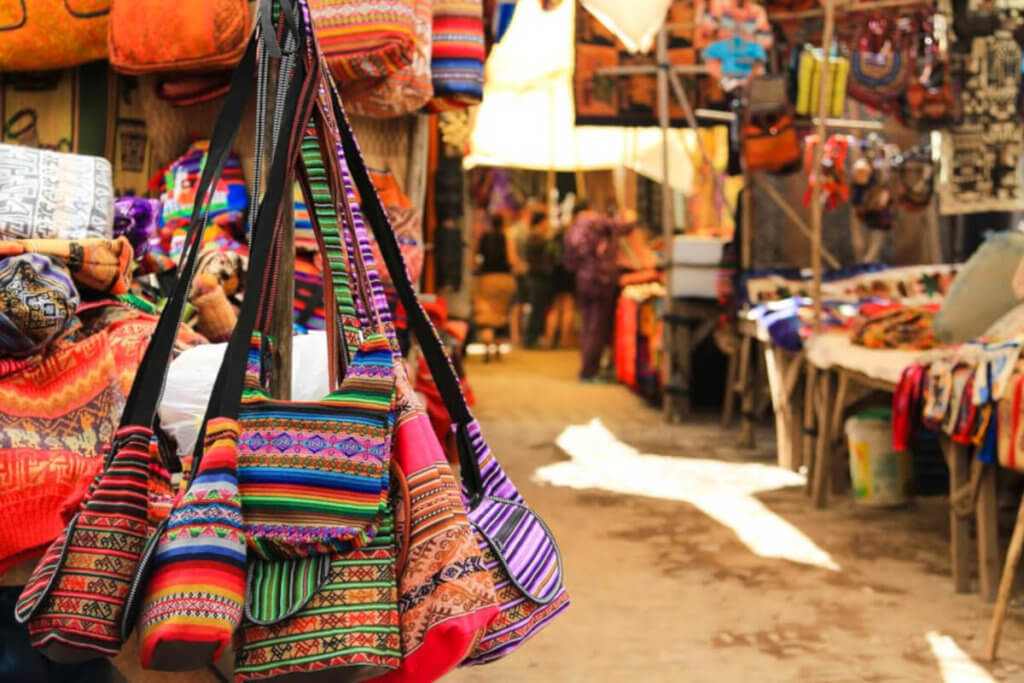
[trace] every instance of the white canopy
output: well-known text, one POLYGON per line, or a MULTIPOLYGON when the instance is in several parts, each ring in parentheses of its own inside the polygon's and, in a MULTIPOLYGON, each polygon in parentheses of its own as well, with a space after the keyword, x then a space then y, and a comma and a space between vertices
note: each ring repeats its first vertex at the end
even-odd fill
MULTIPOLYGON (((576 3, 566 0, 556 10, 544 11, 536 1, 518 3, 511 25, 501 42, 493 50, 487 62, 483 103, 479 108, 468 154, 463 163, 468 169, 478 165, 561 171, 608 169, 626 167, 660 182, 663 178, 661 159, 662 132, 657 128, 575 126, 572 80, 574 65, 574 14, 576 3)), ((694 131, 669 129, 670 185, 685 194, 691 189, 693 168, 684 143, 695 149, 694 131)))

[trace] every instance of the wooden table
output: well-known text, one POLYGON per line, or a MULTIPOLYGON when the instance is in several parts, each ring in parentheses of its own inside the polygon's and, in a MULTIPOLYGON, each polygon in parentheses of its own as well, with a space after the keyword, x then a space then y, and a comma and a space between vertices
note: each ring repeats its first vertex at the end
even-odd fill
MULTIPOLYGON (((970 593, 970 534, 971 516, 976 520, 979 591, 986 601, 993 602, 996 597, 1000 572, 1000 558, 998 536, 995 465, 986 465, 972 457, 971 448, 955 443, 943 435, 943 452, 949 469, 950 497, 951 568, 956 592, 970 593)), ((807 361, 807 393, 814 408, 804 412, 804 432, 813 435, 814 453, 808 473, 808 491, 816 507, 827 507, 835 452, 842 447, 842 420, 849 407, 870 391, 879 391, 892 395, 896 390, 895 384, 865 374, 856 369, 839 365, 819 367, 807 361)))

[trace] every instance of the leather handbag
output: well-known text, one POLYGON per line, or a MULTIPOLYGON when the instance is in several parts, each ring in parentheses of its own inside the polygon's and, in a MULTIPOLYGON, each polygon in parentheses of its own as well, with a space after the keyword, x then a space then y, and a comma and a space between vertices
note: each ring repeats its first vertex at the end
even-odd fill
POLYGON ((343 148, 358 196, 369 198, 361 206, 360 224, 364 216, 381 251, 385 264, 423 352, 423 358, 430 368, 453 422, 462 479, 462 492, 469 520, 498 594, 499 612, 463 664, 483 664, 505 656, 535 634, 568 606, 569 600, 563 581, 564 573, 560 554, 552 534, 542 520, 529 508, 488 447, 461 391, 457 374, 445 353, 437 333, 419 302, 402 260, 401 251, 389 224, 387 214, 374 193, 372 180, 360 156, 357 144, 338 103, 337 107, 343 148))
POLYGON ((250 25, 247 0, 178 0, 171 2, 156 0, 112 0, 110 11, 109 56, 111 66, 118 72, 131 75, 155 73, 202 72, 235 67, 246 48, 250 25))
POLYGON ((224 170, 250 88, 256 59, 255 34, 233 79, 233 86, 214 135, 215 140, 198 187, 180 277, 162 312, 129 393, 119 427, 104 458, 103 466, 64 531, 54 540, 33 573, 18 602, 15 616, 20 623, 27 623, 32 644, 54 660, 77 661, 116 654, 133 629, 143 581, 160 532, 151 508, 164 511, 170 507, 163 501, 150 502, 151 456, 156 411, 199 253, 199 237, 211 194, 212 181, 224 170))
POLYGON ((16 239, 39 238, 74 239, 111 238, 113 229, 113 195, 112 170, 109 161, 99 157, 63 153, 0 143, 0 193, 7 199, 0 208, 0 238, 16 239))
POLYGON ((753 78, 748 87, 747 104, 741 133, 743 158, 746 169, 752 172, 765 171, 779 173, 791 172, 800 166, 801 156, 792 110, 786 90, 785 76, 773 75, 753 78))
POLYGON ((66 68, 105 58, 107 54, 107 37, 110 0, 18 0, 0 3, 0 71, 40 71, 66 68))

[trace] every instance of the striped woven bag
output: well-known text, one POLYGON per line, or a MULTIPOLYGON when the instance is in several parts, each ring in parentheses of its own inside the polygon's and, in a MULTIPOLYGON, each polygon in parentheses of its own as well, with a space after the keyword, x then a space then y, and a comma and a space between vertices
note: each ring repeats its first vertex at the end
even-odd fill
MULTIPOLYGON (((307 39, 299 50, 306 78, 318 87, 318 105, 310 125, 301 130, 299 178, 329 277, 324 282, 332 386, 340 388, 318 403, 286 404, 268 399, 257 380, 248 385, 240 413, 239 474, 245 523, 251 546, 245 615, 236 640, 236 681, 282 677, 332 681, 361 680, 397 668, 401 662, 393 516, 387 498, 395 385, 392 351, 393 332, 384 301, 351 281, 367 267, 365 254, 348 250, 342 232, 350 227, 349 198, 344 191, 334 156, 324 152, 335 148, 330 108, 324 109, 327 75, 315 41, 307 39), (322 519, 322 527, 309 524, 322 519)), ((251 359, 252 377, 262 377, 260 356, 251 359)), ((298 2, 306 27, 310 26, 306 3, 298 2)), ((261 216, 276 213, 264 206, 261 216)), ((266 302, 274 297, 264 289, 266 302)))
POLYGON ((236 472, 236 448, 239 431, 237 421, 217 418, 207 424, 201 459, 194 467, 196 474, 181 499, 175 506, 158 541, 144 595, 140 619, 141 659, 143 668, 176 671, 197 669, 219 659, 241 620, 245 586, 246 550, 236 472))
POLYGON ((465 108, 480 102, 483 96, 484 66, 486 55, 482 0, 433 0, 433 19, 431 53, 431 67, 434 95, 424 108, 429 112, 434 113, 465 108))
POLYGON ((503 657, 535 634, 568 606, 561 556, 551 532, 540 518, 529 508, 482 438, 479 425, 468 408, 455 371, 444 351, 440 339, 418 300, 386 213, 376 193, 352 132, 336 99, 337 116, 341 123, 341 141, 355 187, 363 201, 361 205, 397 292, 455 427, 464 497, 469 519, 497 592, 499 613, 487 628, 480 641, 463 664, 482 664, 503 657))
POLYGON ((33 645, 55 660, 77 661, 116 654, 134 627, 142 586, 160 530, 150 520, 153 509, 166 510, 164 501, 149 500, 153 473, 150 450, 155 418, 178 328, 200 252, 199 238, 216 179, 226 164, 251 85, 256 56, 256 40, 254 35, 233 81, 197 190, 183 257, 182 274, 166 304, 143 357, 124 408, 119 429, 106 456, 104 470, 98 474, 77 513, 37 565, 16 606, 15 619, 27 625, 33 645))
POLYGON ((331 73, 344 88, 361 81, 376 81, 408 67, 414 59, 416 45, 416 26, 415 3, 411 0, 308 0, 314 31, 331 73))

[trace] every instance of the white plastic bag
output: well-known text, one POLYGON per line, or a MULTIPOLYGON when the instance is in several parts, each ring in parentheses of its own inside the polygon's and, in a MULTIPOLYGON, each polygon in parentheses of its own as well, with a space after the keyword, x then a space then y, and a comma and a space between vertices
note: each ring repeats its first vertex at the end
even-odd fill
MULTIPOLYGON (((187 350, 172 362, 168 372, 167 383, 159 410, 161 427, 177 441, 179 455, 191 454, 219 367, 226 349, 227 343, 203 345, 187 350)), ((326 334, 320 330, 293 337, 291 398, 296 401, 315 401, 323 398, 330 392, 326 334)))

